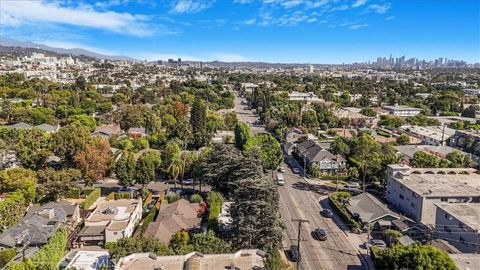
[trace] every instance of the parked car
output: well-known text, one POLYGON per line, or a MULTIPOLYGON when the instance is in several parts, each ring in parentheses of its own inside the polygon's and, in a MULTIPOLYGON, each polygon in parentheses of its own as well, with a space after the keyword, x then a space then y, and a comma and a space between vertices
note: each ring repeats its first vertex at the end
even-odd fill
POLYGON ((182 181, 184 185, 192 185, 194 181, 193 179, 185 179, 182 181))
POLYGON ((278 167, 278 171, 282 173, 285 173, 285 168, 284 167, 280 167, 279 169, 278 167))
POLYGON ((292 170, 295 174, 300 174, 300 169, 296 167, 293 167, 292 170))
POLYGON ((301 260, 300 253, 299 255, 299 250, 297 245, 291 245, 290 250, 290 260, 296 262, 301 260))
POLYGON ((327 240, 327 233, 325 229, 321 228, 316 228, 312 233, 312 235, 314 238, 315 239, 323 241, 327 240))
POLYGON ((277 184, 281 186, 283 186, 285 184, 284 177, 282 174, 277 174, 276 176, 277 184))
POLYGON ((333 212, 329 209, 325 209, 321 211, 321 215, 328 218, 332 218, 333 216, 333 212))
POLYGON ((360 189, 360 184, 357 182, 350 182, 349 184, 348 182, 347 188, 351 188, 360 189))
POLYGON ((382 240, 377 239, 373 239, 369 241, 371 242, 365 242, 363 245, 363 246, 365 249, 369 249, 374 246, 382 249, 387 248, 387 247, 386 243, 382 240))

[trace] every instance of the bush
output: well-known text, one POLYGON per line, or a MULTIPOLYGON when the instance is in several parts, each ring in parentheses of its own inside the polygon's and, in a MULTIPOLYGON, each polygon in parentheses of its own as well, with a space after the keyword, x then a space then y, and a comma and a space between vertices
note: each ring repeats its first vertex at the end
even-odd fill
POLYGON ((118 193, 115 193, 114 196, 115 200, 124 199, 132 199, 132 194, 129 192, 122 192, 118 193))
POLYGON ((16 253, 16 252, 15 248, 12 248, 8 249, 0 250, 0 268, 2 268, 7 264, 15 257, 16 253))
POLYGON ((167 197, 165 197, 168 202, 168 203, 172 203, 180 199, 180 195, 178 193, 174 192, 170 192, 165 196, 167 197))
POLYGON ((352 218, 347 209, 343 209, 345 208, 340 201, 340 199, 347 199, 351 197, 350 193, 346 192, 336 192, 331 194, 328 198, 329 198, 329 202, 333 209, 337 212, 344 222, 345 224, 351 228, 352 232, 356 233, 360 231, 360 224, 352 218))
POLYGON ((157 208, 153 207, 144 219, 143 218, 142 224, 140 228, 140 235, 143 235, 147 228, 150 223, 154 221, 157 213, 157 208))
POLYGON ((80 197, 80 189, 76 188, 73 188, 69 190, 65 195, 66 198, 79 199, 80 197))
POLYGON ((115 200, 115 192, 112 192, 108 194, 105 199, 106 201, 115 200))
POLYGON ((143 205, 143 209, 147 209, 146 208, 150 202, 151 202, 153 197, 152 193, 149 193, 147 197, 146 197, 144 202, 143 205))
POLYGON ((265 262, 265 266, 266 270, 280 270, 291 269, 287 263, 283 260, 277 248, 271 246, 267 246, 266 249, 267 256, 265 262))
POLYGON ((24 192, 19 190, 12 193, 8 193, 7 197, 2 201, 0 201, 0 234, 4 228, 8 228, 14 224, 20 219, 22 218, 28 205, 29 205, 25 197, 24 192))
POLYGON ((90 192, 86 197, 82 204, 82 208, 86 210, 88 209, 100 198, 101 194, 101 190, 100 188, 96 188, 90 192))
POLYGON ((66 229, 62 227, 62 229, 57 230, 44 246, 29 260, 28 259, 23 262, 12 262, 9 269, 29 269, 46 270, 50 270, 57 269, 57 266, 63 257, 65 253, 67 242, 68 233, 66 229))
POLYGON ((220 215, 221 211, 221 207, 225 199, 224 198, 221 193, 212 191, 208 194, 207 200, 208 204, 208 221, 210 225, 211 226, 216 228, 217 224, 218 216, 220 215))
POLYGON ((202 198, 199 194, 193 194, 192 196, 191 194, 190 201, 192 203, 201 203, 203 199, 202 198))

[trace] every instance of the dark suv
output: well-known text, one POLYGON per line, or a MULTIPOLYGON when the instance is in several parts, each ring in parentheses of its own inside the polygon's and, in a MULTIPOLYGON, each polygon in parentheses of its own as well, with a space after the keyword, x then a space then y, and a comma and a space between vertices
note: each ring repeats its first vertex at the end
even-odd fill
POLYGON ((290 260, 296 262, 301 260, 300 253, 299 255, 299 250, 297 245, 291 245, 290 252, 290 260))
POLYGON ((315 239, 323 241, 327 240, 327 233, 325 229, 321 228, 316 228, 312 233, 312 235, 315 239))

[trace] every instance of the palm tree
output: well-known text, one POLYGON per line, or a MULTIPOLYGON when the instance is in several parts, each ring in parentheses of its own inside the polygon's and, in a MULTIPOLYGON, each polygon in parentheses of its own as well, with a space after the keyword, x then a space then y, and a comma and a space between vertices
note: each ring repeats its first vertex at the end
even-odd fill
POLYGON ((174 180, 174 188, 176 188, 177 180, 178 177, 182 171, 183 166, 183 162, 182 161, 179 157, 174 157, 171 162, 167 170, 168 171, 170 175, 170 180, 173 176, 174 180))

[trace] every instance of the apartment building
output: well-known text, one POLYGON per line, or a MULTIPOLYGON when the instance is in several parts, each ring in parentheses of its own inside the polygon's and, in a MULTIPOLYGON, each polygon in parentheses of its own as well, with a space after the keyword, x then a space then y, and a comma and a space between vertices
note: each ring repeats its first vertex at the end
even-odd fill
POLYGON ((390 114, 395 116, 406 117, 410 117, 418 115, 420 113, 420 109, 406 106, 383 106, 382 108, 390 114))

